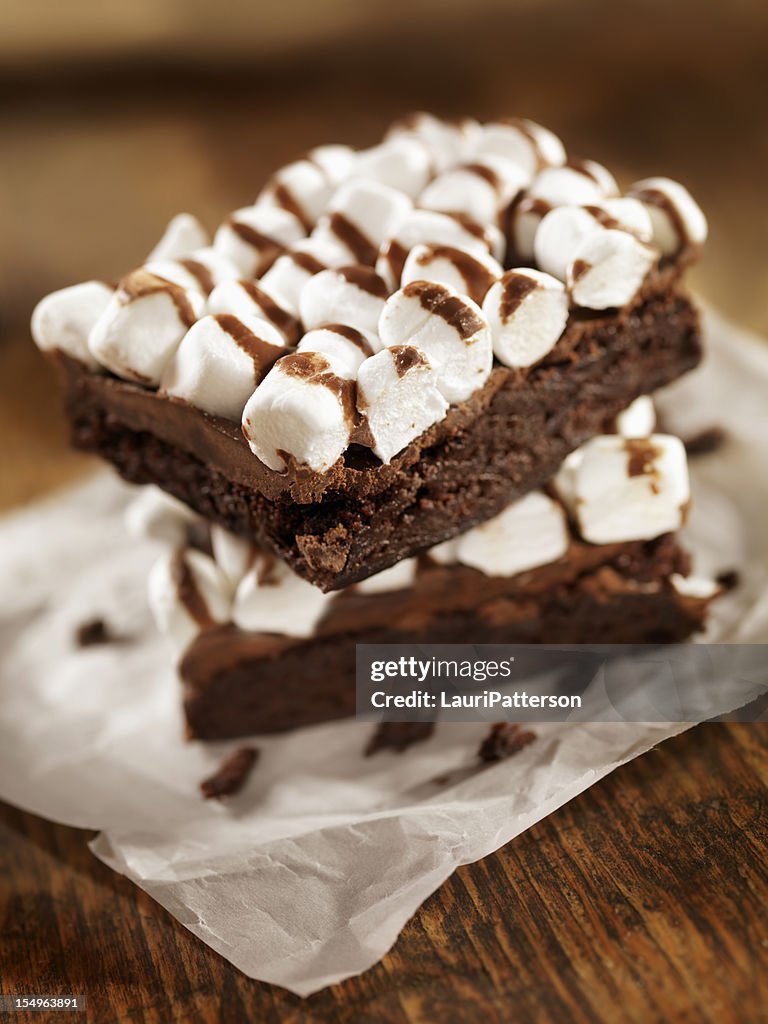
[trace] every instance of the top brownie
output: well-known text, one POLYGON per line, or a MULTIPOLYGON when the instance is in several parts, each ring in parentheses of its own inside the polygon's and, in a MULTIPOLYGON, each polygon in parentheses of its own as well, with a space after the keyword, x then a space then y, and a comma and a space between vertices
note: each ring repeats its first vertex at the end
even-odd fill
POLYGON ((635 398, 669 382, 699 361, 698 322, 680 284, 683 268, 697 255, 706 236, 705 218, 683 186, 664 178, 645 179, 622 195, 609 171, 592 161, 569 158, 557 136, 526 120, 444 122, 423 113, 393 126, 381 144, 357 153, 345 146, 321 146, 275 173, 254 204, 231 213, 210 240, 194 217, 179 215, 143 265, 114 286, 94 280, 51 294, 33 313, 33 335, 63 371, 75 444, 105 456, 130 481, 157 483, 215 521, 270 548, 302 576, 328 591, 358 581, 491 517, 511 501, 548 480, 568 453, 596 433, 635 398))

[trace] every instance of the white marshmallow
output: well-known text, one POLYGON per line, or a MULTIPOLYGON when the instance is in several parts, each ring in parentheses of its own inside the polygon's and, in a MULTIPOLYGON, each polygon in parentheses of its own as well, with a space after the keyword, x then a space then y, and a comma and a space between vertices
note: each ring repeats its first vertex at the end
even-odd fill
POLYGON ((31 332, 36 345, 43 351, 59 350, 76 359, 92 369, 97 368, 99 364, 89 350, 88 337, 93 327, 107 308, 113 295, 113 289, 101 281, 89 281, 55 291, 41 299, 34 309, 31 320, 31 332))
POLYGON ((184 400, 207 413, 239 422, 245 404, 277 358, 285 353, 282 335, 267 321, 255 318, 240 319, 231 314, 204 316, 186 333, 164 371, 161 380, 161 388, 167 394, 184 400))
POLYGON ((568 469, 571 479, 561 488, 558 473, 558 492, 568 505, 583 538, 597 544, 650 539, 683 526, 690 495, 685 450, 681 441, 673 436, 656 434, 646 439, 627 439, 616 435, 595 437, 579 449, 580 456, 568 469))
POLYGON ((670 179, 662 177, 654 177, 639 181, 632 185, 627 194, 643 202, 651 219, 653 230, 653 240, 665 256, 672 256, 681 251, 697 248, 705 242, 708 230, 706 218, 698 205, 684 186, 670 179))
POLYGON ((386 465, 398 453, 435 422, 444 418, 448 405, 437 387, 437 376, 425 354, 413 346, 397 346, 385 349, 363 362, 358 372, 357 400, 358 410, 364 415, 373 440, 372 450, 386 465))
POLYGON ((266 465, 277 472, 285 470, 286 464, 280 452, 290 453, 299 464, 304 464, 318 472, 325 472, 336 462, 348 446, 352 424, 350 384, 344 379, 345 366, 319 353, 297 353, 286 356, 277 362, 246 404, 242 420, 243 432, 253 452, 266 465))
POLYGON ((583 159, 578 160, 572 158, 567 161, 567 167, 592 179, 598 187, 603 197, 619 197, 619 187, 612 173, 603 165, 593 160, 583 159))
POLYGON ((420 244, 412 248, 406 260, 401 277, 401 286, 419 280, 430 281, 445 285, 481 304, 489 288, 503 274, 503 267, 489 253, 478 251, 473 253, 453 246, 429 245, 420 244))
POLYGON ((175 547, 186 546, 190 528, 201 519, 191 508, 158 487, 150 485, 140 488, 138 496, 128 505, 125 515, 125 523, 128 534, 135 539, 150 538, 175 547))
POLYGON ((263 205, 240 208, 232 213, 217 229, 213 244, 214 249, 229 260, 238 268, 239 276, 248 278, 261 275, 284 248, 298 241, 306 235, 305 228, 297 217, 282 208, 263 205))
POLYGON ((425 210, 413 210, 402 222, 392 236, 382 247, 380 255, 376 263, 376 270, 390 288, 396 288, 399 284, 407 255, 413 247, 420 244, 447 245, 481 254, 490 252, 496 259, 502 259, 504 244, 501 232, 489 225, 484 225, 479 234, 472 231, 457 218, 441 213, 425 210))
POLYGON ((386 140, 400 136, 416 138, 423 142, 429 151, 435 170, 440 173, 461 162, 465 159, 482 130, 478 122, 468 118, 453 122, 447 122, 425 112, 417 112, 391 125, 386 135, 386 140))
POLYGON ((650 436, 655 428, 656 418, 653 400, 648 396, 641 396, 636 399, 624 410, 616 416, 615 423, 616 432, 624 438, 645 438, 650 436))
POLYGON ((644 241, 650 241, 652 233, 650 219, 642 204, 635 199, 604 199, 598 204, 586 206, 563 206, 554 208, 544 216, 537 229, 534 241, 534 254, 537 267, 562 281, 566 280, 568 267, 573 260, 575 252, 587 236, 598 231, 612 229, 628 230, 644 241))
POLYGON ((565 161, 566 154, 561 140, 549 130, 531 121, 523 119, 511 119, 506 122, 489 123, 483 129, 473 148, 473 155, 478 156, 490 155, 502 157, 513 162, 519 166, 529 181, 541 168, 561 166, 565 161))
POLYGON ((348 379, 356 379, 360 364, 375 352, 374 344, 378 347, 378 338, 342 324, 330 324, 324 327, 312 330, 303 336, 297 347, 298 352, 316 352, 327 356, 338 367, 341 375, 348 379))
POLYGON ((377 248, 397 230, 400 224, 413 208, 412 200, 403 192, 377 182, 354 178, 341 185, 333 195, 328 205, 328 216, 313 234, 324 239, 330 238, 335 244, 343 246, 352 258, 346 262, 361 262, 362 253, 359 245, 355 245, 348 226, 355 230, 372 246, 377 248))
POLYGON ((188 290, 196 290, 207 296, 220 282, 236 279, 239 275, 238 268, 228 259, 212 248, 208 247, 192 251, 186 258, 173 259, 156 259, 148 261, 143 268, 147 272, 175 283, 188 290))
POLYGON ((331 195, 333 187, 322 168, 314 160, 302 159, 286 165, 275 173, 260 194, 256 202, 257 207, 272 207, 286 210, 298 218, 305 228, 309 229, 323 213, 331 195))
POLYGON ((693 575, 687 577, 674 572, 670 577, 671 584, 680 595, 700 600, 710 600, 720 592, 721 588, 717 582, 706 577, 693 575))
POLYGON ((290 251, 280 256, 260 280, 260 285, 294 316, 298 317, 301 294, 305 286, 314 275, 330 267, 338 267, 349 263, 349 253, 345 248, 330 241, 316 237, 312 237, 301 241, 292 246, 290 251))
POLYGON ((309 151, 306 157, 319 167, 332 187, 336 187, 354 173, 356 154, 350 146, 335 144, 327 144, 315 147, 309 151))
POLYGON ((328 324, 342 322, 363 331, 375 333, 388 291, 384 282, 371 268, 362 266, 350 266, 337 269, 324 270, 313 277, 303 288, 300 299, 300 318, 307 330, 328 324))
POLYGON ((500 514, 456 538, 455 560, 483 572, 487 576, 508 577, 556 561, 567 553, 570 537, 565 514, 561 505, 540 491, 533 491, 510 505, 500 514))
POLYGON ((598 202, 608 196, 616 194, 617 190, 614 179, 602 168, 608 178, 584 172, 573 167, 565 166, 545 169, 535 177, 528 191, 529 195, 547 202, 553 207, 563 205, 585 205, 598 202))
POLYGON ((301 322, 274 298, 260 282, 242 280, 240 281, 225 281, 215 287, 208 299, 208 310, 211 314, 230 313, 242 319, 246 319, 255 317, 266 320, 280 332, 285 344, 292 345, 298 341, 301 333, 301 322))
POLYGON ((415 580, 417 568, 417 560, 413 558, 408 558, 354 585, 355 591, 368 595, 393 592, 410 588, 415 580))
POLYGON ((443 173, 430 182, 419 197, 419 207, 440 212, 464 214, 479 223, 495 221, 502 206, 527 183, 525 176, 517 165, 499 158, 487 157, 485 161, 460 166, 443 173))
POLYGON ((453 565, 457 563, 458 543, 458 538, 453 538, 434 546, 428 550, 430 560, 440 565, 453 565))
POLYGON ((149 604, 158 629, 167 636, 178 655, 182 654, 201 630, 213 624, 229 622, 231 611, 230 587, 223 574, 210 557, 196 550, 188 549, 168 552, 155 564, 150 573, 148 583, 149 604), (186 575, 198 598, 199 609, 185 600, 185 589, 181 583, 186 575))
POLYGON ((184 289, 178 285, 155 276, 140 268, 125 277, 90 332, 88 343, 92 355, 103 365, 119 376, 149 386, 157 386, 165 367, 185 333, 204 312, 205 300, 198 291, 184 289))
POLYGON ((572 300, 577 306, 598 310, 624 306, 635 298, 648 273, 657 261, 658 250, 625 231, 609 229, 590 234, 577 246, 567 273, 567 281, 572 300))
POLYGON ((420 139, 403 136, 395 136, 376 146, 358 152, 355 164, 355 171, 357 176, 375 181, 399 190, 414 198, 422 192, 434 171, 429 149, 420 139))
POLYGON ((316 587, 297 576, 282 562, 269 555, 261 554, 254 565, 241 580, 235 595, 232 614, 233 623, 244 630, 298 637, 308 637, 313 635, 318 624, 334 599, 335 594, 325 594, 316 587))
POLYGON ((379 323, 379 336, 384 347, 411 345, 421 349, 437 372, 437 387, 449 403, 460 403, 470 397, 485 381, 490 373, 493 358, 491 332, 479 306, 470 299, 445 286, 417 280, 397 292, 386 301, 379 323))
POLYGON ((491 328, 494 353, 499 361, 510 367, 527 367, 537 362, 552 350, 565 329, 568 317, 568 298, 564 285, 552 276, 533 269, 521 268, 508 271, 491 287, 483 303, 483 311, 491 328))
POLYGON ((210 240, 207 231, 196 217, 188 213, 180 213, 172 218, 168 224, 161 238, 147 257, 147 262, 155 260, 177 260, 189 256, 194 251, 209 246, 210 240))
POLYGON ((252 543, 224 529, 217 524, 210 523, 210 540, 214 560, 229 584, 233 593, 240 581, 251 566, 257 556, 257 550, 252 543))

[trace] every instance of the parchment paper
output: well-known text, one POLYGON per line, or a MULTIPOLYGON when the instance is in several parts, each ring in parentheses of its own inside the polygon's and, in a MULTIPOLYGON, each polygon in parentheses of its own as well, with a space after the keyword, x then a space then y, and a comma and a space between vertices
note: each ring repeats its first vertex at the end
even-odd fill
MULTIPOLYGON (((149 542, 128 541, 121 516, 133 491, 104 472, 85 483, 0 523, 0 667, 0 798, 55 821, 101 831, 91 846, 97 856, 147 891, 184 925, 247 974, 305 995, 371 967, 388 949, 418 905, 458 867, 492 852, 626 761, 685 728, 682 724, 587 723, 538 726, 538 740, 512 759, 481 771, 471 771, 485 724, 442 725, 432 739, 401 754, 361 755, 372 726, 349 721, 256 741, 263 755, 243 792, 226 804, 202 801, 197 786, 232 746, 183 743, 178 691, 170 652, 151 624, 145 600, 146 576, 159 551, 149 542), (104 616, 126 639, 119 643, 77 650, 72 637, 77 625, 94 616, 104 616)), ((710 354, 703 368, 667 391, 661 401, 666 426, 686 434, 714 425, 725 427, 729 437, 722 450, 693 462, 695 508, 691 532, 701 572, 740 568, 742 585, 722 602, 706 639, 768 642, 767 449, 768 348, 709 314, 707 320, 710 354)), ((726 692, 711 709, 713 715, 731 710, 726 692)))

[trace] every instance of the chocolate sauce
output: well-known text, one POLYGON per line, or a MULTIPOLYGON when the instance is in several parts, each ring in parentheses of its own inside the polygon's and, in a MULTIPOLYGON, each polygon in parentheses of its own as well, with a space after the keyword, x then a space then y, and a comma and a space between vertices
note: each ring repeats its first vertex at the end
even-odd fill
POLYGON ((660 208, 667 216, 679 241, 680 250, 691 246, 691 240, 684 221, 675 205, 663 191, 652 188, 644 188, 638 190, 634 190, 629 193, 630 196, 650 205, 660 208))
POLYGON ((308 273, 314 275, 328 268, 320 260, 308 253, 299 251, 293 251, 288 254, 290 258, 295 264, 308 273))
POLYGON ((599 225, 607 229, 621 229, 622 227, 619 221, 602 208, 598 206, 587 205, 583 207, 595 220, 599 225))
POLYGON ((624 441, 624 446, 629 456, 627 473, 629 477, 634 477, 654 473, 655 469, 654 462, 661 454, 659 447, 651 443, 647 439, 629 438, 624 441))
POLYGON ((581 279, 582 277, 592 269, 592 265, 586 261, 578 259, 572 263, 571 270, 571 281, 574 283, 581 279))
POLYGON ((483 327, 483 322, 467 304, 461 296, 451 294, 444 286, 434 283, 416 281, 404 287, 403 292, 407 297, 417 297, 423 308, 435 315, 439 316, 456 329, 461 339, 466 341, 477 333, 483 327))
POLYGON ((384 281, 371 267, 362 265, 350 265, 339 268, 337 272, 348 282, 369 294, 379 298, 386 299, 390 293, 384 281))
POLYGON ((178 598, 188 613, 201 629, 207 629, 215 625, 215 621, 199 588, 192 572, 186 560, 184 549, 178 549, 174 553, 171 563, 171 576, 176 588, 178 598))
POLYGON ((310 352, 294 352, 281 360, 280 367, 287 375, 325 387, 337 396, 343 409, 346 422, 351 431, 356 420, 355 391, 354 382, 341 377, 334 373, 327 358, 320 353, 310 352))
POLYGON ((408 256, 409 250, 399 242, 393 239, 387 245, 383 253, 384 258, 388 265, 393 278, 396 282, 400 282, 405 264, 408 256))
POLYGON ((239 283, 243 288, 262 309, 267 319, 273 323, 285 336, 288 343, 292 345, 297 343, 301 334, 301 325, 299 320, 292 314, 279 305, 275 300, 254 281, 244 280, 239 283))
POLYGON ((466 294, 480 305, 495 279, 493 274, 478 260, 465 250, 445 245, 432 245, 429 252, 419 257, 417 261, 420 266, 428 266, 433 260, 442 258, 451 262, 464 279, 466 294))
POLYGON ((235 316, 231 314, 217 314, 214 319, 224 331, 232 337, 240 349, 250 357, 253 363, 255 384, 260 383, 267 371, 281 355, 285 355, 285 349, 260 338, 235 316))
POLYGON ((198 261, 191 259, 181 259, 177 262, 182 266, 195 278, 203 291, 209 295, 215 286, 215 282, 212 274, 208 267, 198 261))
POLYGON ((227 222, 230 227, 238 237, 260 252, 269 252, 272 250, 282 250, 283 246, 279 242, 257 230, 248 224, 230 217, 227 222))
POLYGON ((331 331, 344 337, 362 351, 366 357, 373 354, 373 350, 369 342, 360 331, 348 325, 342 324, 334 323, 325 325, 324 324, 323 329, 331 331))
POLYGON ((180 319, 186 327, 190 327, 196 322, 197 318, 185 290, 177 284, 140 268, 132 272, 121 280, 119 288, 121 301, 129 302, 155 294, 164 293, 168 294, 175 306, 180 319))
POLYGON ((275 199, 280 206, 288 212, 294 215, 301 223, 304 228, 308 232, 313 228, 314 224, 312 220, 307 214, 304 208, 291 191, 285 184, 276 183, 273 187, 273 194, 275 199))
POLYGON ((405 345, 401 346, 392 346, 389 349, 393 357, 395 369, 398 376, 402 378, 412 368, 419 365, 429 365, 423 354, 415 346, 405 345))
POLYGON ((513 271, 507 271, 502 278, 502 293, 500 307, 500 315, 502 322, 506 323, 518 308, 528 294, 536 289, 536 281, 526 275, 517 273, 513 271))
POLYGON ((357 263, 372 266, 377 261, 378 249, 359 229, 355 224, 342 214, 338 212, 333 212, 330 217, 329 225, 332 232, 352 253, 357 263))
POLYGON ((466 171, 484 180, 496 190, 500 189, 501 181, 499 175, 491 168, 483 164, 477 163, 470 163, 461 166, 457 169, 466 171))

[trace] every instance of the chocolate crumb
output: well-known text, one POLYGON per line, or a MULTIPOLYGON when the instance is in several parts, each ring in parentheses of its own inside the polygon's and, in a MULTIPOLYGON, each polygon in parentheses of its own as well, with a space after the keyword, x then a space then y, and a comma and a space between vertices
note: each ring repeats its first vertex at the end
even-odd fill
POLYGON ((200 782, 200 790, 206 799, 219 798, 236 794, 240 791, 261 754, 258 748, 248 746, 244 746, 237 749, 223 760, 214 774, 200 782))
POLYGON ((536 739, 536 734, 532 731, 523 730, 517 723, 500 722, 494 724, 478 749, 478 756, 483 762, 492 763, 509 758, 519 752, 536 739))
POLYGON ((434 733, 435 722, 381 722, 365 748, 364 755, 369 757, 381 750, 392 750, 401 753, 413 744, 427 740, 434 733))
POLYGON ((684 444, 687 454, 692 457, 712 453, 718 450, 725 442, 727 438, 727 434, 723 428, 716 426, 704 429, 691 437, 684 440, 684 444))
POLYGON ((110 643, 115 639, 103 618, 97 617, 85 622, 78 626, 75 632, 75 639, 77 646, 82 648, 87 647, 110 643))
POLYGON ((740 582, 740 574, 737 570, 734 569, 721 572, 715 578, 716 583, 722 587, 726 591, 732 590, 738 586, 740 582))

